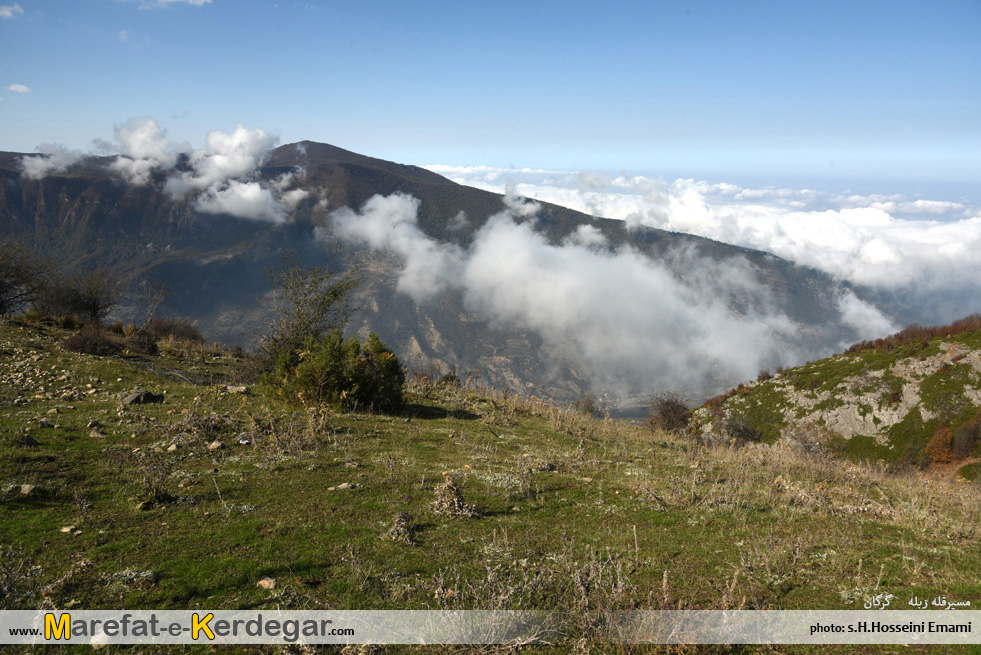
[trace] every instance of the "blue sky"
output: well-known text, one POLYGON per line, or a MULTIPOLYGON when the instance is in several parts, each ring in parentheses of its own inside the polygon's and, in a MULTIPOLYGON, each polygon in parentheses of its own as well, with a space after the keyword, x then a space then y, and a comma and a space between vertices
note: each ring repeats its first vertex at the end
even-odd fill
POLYGON ((282 143, 309 139, 404 163, 603 170, 674 178, 684 176, 757 185, 791 185, 955 197, 973 194, 981 173, 978 154, 981 143, 981 3, 977 2, 494 2, 331 2, 76 0, 0 0, 0 149, 29 152, 43 142, 88 150, 94 138, 111 139, 113 127, 133 117, 151 116, 167 129, 169 138, 199 147, 210 130, 232 130, 237 123, 275 133, 282 143))

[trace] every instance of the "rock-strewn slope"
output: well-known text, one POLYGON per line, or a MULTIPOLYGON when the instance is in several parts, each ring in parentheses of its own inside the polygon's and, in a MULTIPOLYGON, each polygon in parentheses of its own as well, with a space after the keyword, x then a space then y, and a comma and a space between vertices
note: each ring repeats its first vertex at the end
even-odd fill
POLYGON ((890 339, 774 374, 737 388, 695 410, 693 427, 707 438, 732 439, 739 432, 767 441, 821 441, 853 456, 927 463, 931 458, 940 459, 929 444, 940 431, 973 443, 950 444, 958 458, 978 455, 977 426, 981 408, 981 329, 952 335, 915 340, 890 339))

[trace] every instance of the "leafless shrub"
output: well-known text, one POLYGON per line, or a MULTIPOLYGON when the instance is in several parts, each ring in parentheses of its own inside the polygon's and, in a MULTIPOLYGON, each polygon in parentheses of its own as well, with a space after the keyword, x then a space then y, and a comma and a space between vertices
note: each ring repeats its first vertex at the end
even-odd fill
POLYGON ((580 398, 571 404, 571 410, 575 413, 585 416, 594 417, 602 416, 602 411, 599 404, 594 396, 586 391, 580 398))
POLYGON ((479 517, 479 512, 475 505, 466 503, 463 497, 462 489, 450 475, 444 475, 444 481, 435 487, 435 498, 430 507, 434 514, 457 517, 479 517))
POLYGON ((653 431, 679 432, 684 430, 688 424, 691 415, 684 397, 674 391, 662 391, 654 394, 651 399, 649 407, 649 417, 647 421, 647 427, 653 431))
POLYGON ((149 509, 156 505, 165 504, 175 501, 175 497, 167 491, 167 485, 173 469, 172 459, 151 453, 140 453, 143 455, 138 459, 134 477, 139 488, 137 508, 143 510, 149 509))
POLYGON ((91 560, 84 558, 71 565, 68 571, 63 576, 44 586, 41 592, 43 598, 41 604, 44 609, 64 606, 64 602, 78 588, 95 585, 97 579, 96 574, 96 568, 91 560))
POLYGON ((36 600, 38 589, 38 578, 41 568, 35 565, 31 557, 24 551, 23 546, 15 547, 9 544, 5 550, 0 550, 0 609, 6 610, 17 609, 27 609, 27 605, 36 600))
POLYGON ((90 321, 79 332, 65 339, 62 343, 62 347, 68 351, 99 356, 111 356, 120 354, 122 350, 121 341, 104 329, 98 321, 90 321))
POLYGON ((415 527, 412 523, 413 517, 408 511, 401 511, 396 515, 394 524, 388 533, 388 536, 395 541, 411 546, 417 545, 413 538, 413 534, 415 527))

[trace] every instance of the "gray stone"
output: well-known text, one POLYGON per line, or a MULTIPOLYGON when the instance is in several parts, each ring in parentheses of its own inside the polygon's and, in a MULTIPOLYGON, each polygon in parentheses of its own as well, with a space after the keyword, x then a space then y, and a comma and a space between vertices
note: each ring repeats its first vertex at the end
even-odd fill
POLYGON ((164 399, 163 394, 155 394, 145 390, 137 390, 122 398, 121 403, 125 406, 136 404, 141 404, 162 403, 164 399))

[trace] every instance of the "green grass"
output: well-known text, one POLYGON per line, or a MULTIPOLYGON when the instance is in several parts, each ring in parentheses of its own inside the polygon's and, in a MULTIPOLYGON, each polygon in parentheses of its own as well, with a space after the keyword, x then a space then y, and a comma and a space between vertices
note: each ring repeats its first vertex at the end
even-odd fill
MULTIPOLYGON (((813 458, 779 447, 711 448, 631 423, 594 419, 532 399, 518 399, 477 387, 413 386, 403 415, 340 414, 285 405, 268 390, 254 386, 248 395, 230 394, 218 383, 233 379, 239 363, 227 354, 183 347, 162 358, 95 358, 63 352, 58 330, 0 324, 0 432, 0 546, 39 569, 34 577, 13 580, 6 607, 33 608, 46 601, 58 607, 101 608, 469 609, 556 608, 576 618, 598 610, 663 608, 858 609, 866 597, 885 591, 904 597, 946 594, 950 599, 977 601, 981 501, 972 485, 922 485, 913 478, 889 475, 882 467, 813 458), (480 513, 471 519, 433 513, 434 486, 452 476, 480 513), (161 404, 120 408, 118 395, 137 387, 168 393, 161 404), (414 547, 388 538, 396 513, 411 513, 414 547), (174 499, 139 510, 153 482, 174 499), (77 400, 60 399, 65 386, 87 389, 77 400), (41 445, 21 446, 15 438, 28 430, 41 445), (277 579, 275 591, 256 587, 263 575, 277 579), (91 420, 100 422, 105 438, 89 437, 91 420), (242 432, 263 437, 247 446, 237 443, 242 432), (64 579, 82 559, 93 565, 64 579), (19 493, 23 484, 36 485, 30 496, 19 493), (53 398, 34 398, 42 385, 53 398), (60 426, 42 429, 41 417, 60 426), (207 449, 217 438, 226 448, 207 449), (345 482, 355 488, 330 491, 345 482)), ((751 416, 776 424, 777 395, 744 405, 751 416)), ((570 642, 551 650, 571 653, 576 639, 600 639, 584 620, 571 620, 570 642)))

